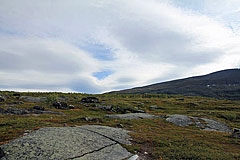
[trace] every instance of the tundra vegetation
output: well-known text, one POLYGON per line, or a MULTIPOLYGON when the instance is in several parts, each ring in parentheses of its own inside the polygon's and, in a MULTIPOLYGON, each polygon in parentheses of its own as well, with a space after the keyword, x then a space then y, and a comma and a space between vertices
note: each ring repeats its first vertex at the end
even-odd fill
POLYGON ((225 124, 231 128, 240 128, 240 101, 228 100, 222 100, 192 96, 153 94, 109 94, 91 95, 76 93, 20 93, 3 91, 0 94, 3 99, 0 103, 0 145, 20 137, 34 130, 45 127, 82 126, 80 125, 92 124, 108 126, 129 130, 132 138, 132 145, 124 145, 131 153, 143 155, 147 159, 240 159, 240 139, 233 137, 231 133, 202 130, 193 125, 185 127, 177 126, 168 122, 164 118, 150 119, 112 119, 104 116, 111 114, 120 114, 132 112, 144 112, 155 115, 160 116, 179 114, 196 117, 212 119, 225 124), (80 100, 86 97, 97 97, 100 102, 92 103, 84 103, 80 100), (57 101, 65 102, 59 104, 64 104, 60 109, 51 105, 57 101), (43 97, 38 101, 29 99, 29 97, 43 97), (26 111, 24 113, 13 111, 13 108, 26 111), (35 113, 31 110, 43 110, 35 113), (28 99, 20 98, 28 95, 28 99), (60 114, 50 114, 52 113, 62 113, 60 114), (67 105, 66 109, 62 108, 67 105), (8 111, 10 107, 12 110, 8 111))

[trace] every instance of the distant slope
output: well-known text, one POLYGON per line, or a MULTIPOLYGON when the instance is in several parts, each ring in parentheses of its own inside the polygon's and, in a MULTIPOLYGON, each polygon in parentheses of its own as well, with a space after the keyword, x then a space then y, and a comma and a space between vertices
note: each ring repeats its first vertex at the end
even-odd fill
POLYGON ((229 70, 224 70, 216 72, 206 75, 187 78, 160 83, 150 85, 146 86, 129 89, 120 91, 115 91, 110 93, 129 94, 143 94, 147 93, 162 94, 178 94, 190 96, 202 96, 207 97, 222 98, 234 100, 240 100, 240 69, 227 69, 229 70))

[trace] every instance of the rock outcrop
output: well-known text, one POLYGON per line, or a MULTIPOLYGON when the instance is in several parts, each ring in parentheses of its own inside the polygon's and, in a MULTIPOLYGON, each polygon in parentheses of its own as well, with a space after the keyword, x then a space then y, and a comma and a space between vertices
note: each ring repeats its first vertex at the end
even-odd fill
POLYGON ((203 130, 210 131, 211 131, 230 132, 228 133, 232 132, 231 129, 224 124, 211 119, 195 117, 188 116, 176 114, 174 115, 168 115, 166 119, 166 121, 170 122, 178 126, 185 126, 194 125, 198 127, 203 130))
POLYGON ((28 102, 37 103, 41 102, 46 101, 46 97, 39 97, 25 96, 20 96, 20 99, 25 101, 28 102))
POLYGON ((143 119, 147 118, 148 119, 159 118, 163 118, 162 116, 158 116, 145 113, 130 113, 126 114, 113 114, 104 116, 107 118, 118 119, 143 119))
POLYGON ((48 111, 43 110, 31 109, 27 109, 29 110, 25 109, 11 108, 10 107, 6 109, 1 109, 0 107, 0 114, 13 115, 18 115, 33 114, 57 114, 61 115, 64 113, 60 112, 48 111))
POLYGON ((86 103, 99 103, 99 99, 96 97, 85 97, 81 99, 81 102, 86 103))
POLYGON ((19 159, 60 159, 88 160, 120 160, 127 159, 134 156, 121 146, 121 144, 130 144, 128 131, 122 129, 103 126, 92 125, 84 125, 86 126, 75 127, 43 128, 33 132, 25 136, 15 140, 7 144, 0 146, 6 155, 0 160, 19 159))

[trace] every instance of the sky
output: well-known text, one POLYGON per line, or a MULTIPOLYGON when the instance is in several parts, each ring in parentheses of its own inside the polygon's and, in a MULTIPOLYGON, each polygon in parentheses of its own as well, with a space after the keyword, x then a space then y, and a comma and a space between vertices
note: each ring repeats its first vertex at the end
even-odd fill
POLYGON ((44 0, 39 1, 29 0, 0 0, 0 90, 29 91, 57 91, 66 92, 99 93, 130 88, 192 76, 207 74, 216 71, 233 68, 240 68, 240 0, 234 0, 125 0, 44 0))

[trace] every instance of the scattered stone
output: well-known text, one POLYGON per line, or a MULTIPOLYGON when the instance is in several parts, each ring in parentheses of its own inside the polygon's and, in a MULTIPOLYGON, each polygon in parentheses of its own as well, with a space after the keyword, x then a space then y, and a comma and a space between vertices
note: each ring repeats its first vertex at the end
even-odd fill
POLYGON ((27 110, 23 109, 11 108, 7 108, 5 111, 6 114, 10 114, 19 115, 29 114, 30 112, 27 110))
POLYGON ((46 109, 44 107, 40 106, 34 106, 33 109, 38 110, 44 111, 46 109))
POLYGON ((39 97, 25 96, 20 96, 20 100, 21 99, 27 102, 37 103, 46 101, 46 97, 39 97))
POLYGON ((5 155, 4 151, 0 148, 0 159, 5 156, 5 155))
POLYGON ((85 97, 81 99, 81 102, 86 103, 99 103, 99 99, 96 97, 85 97))
POLYGON ((234 128, 232 134, 233 137, 236 138, 240 138, 240 129, 234 128))
POLYGON ((0 102, 5 102, 6 100, 4 97, 0 96, 0 102))
POLYGON ((17 105, 21 104, 24 104, 24 102, 20 101, 16 101, 12 103, 15 104, 19 104, 17 105))
POLYGON ((133 113, 147 113, 143 110, 135 110, 133 111, 131 112, 133 113))
POLYGON ((96 106, 96 107, 105 111, 112 111, 113 107, 114 106, 108 105, 102 105, 98 104, 94 106, 96 106))
POLYGON ((69 107, 67 103, 59 101, 60 102, 55 102, 51 105, 53 106, 57 109, 64 109, 62 110, 66 109, 69 109, 69 107))
POLYGON ((96 123, 102 122, 102 120, 98 118, 92 117, 84 117, 80 119, 88 122, 98 122, 96 123))
POLYGON ((128 131, 122 129, 103 126, 99 126, 95 125, 91 126, 86 124, 85 126, 75 127, 61 127, 43 128, 36 131, 32 132, 26 136, 24 136, 9 143, 1 146, 2 150, 5 152, 5 156, 0 160, 17 159, 67 159, 84 160, 88 159, 103 160, 120 160, 127 159, 134 156, 121 146, 121 144, 130 144, 129 139, 128 131))
POLYGON ((138 155, 134 155, 127 160, 138 160, 139 156, 138 155))
POLYGON ((104 117, 108 118, 117 119, 146 119, 144 118, 148 119, 159 118, 164 118, 161 116, 157 116, 145 113, 130 113, 126 114, 117 114, 107 115, 104 117))
POLYGON ((231 129, 224 124, 216 121, 214 120, 209 119, 205 118, 191 117, 187 117, 189 116, 174 114, 176 115, 168 115, 166 119, 166 121, 170 122, 178 126, 183 126, 185 127, 190 125, 194 125, 198 127, 203 130, 210 131, 228 132, 230 133, 232 132, 231 129), (205 122, 202 122, 203 121, 205 122))
POLYGON ((175 100, 177 101, 184 101, 184 98, 179 98, 177 99, 175 100))
POLYGON ((119 128, 123 128, 125 127, 121 124, 117 124, 117 127, 119 128))
POLYGON ((213 120, 204 118, 199 118, 204 121, 205 121, 206 124, 204 129, 202 130, 213 131, 227 132, 231 132, 231 129, 224 124, 213 120))
POLYGON ((157 105, 152 105, 154 106, 150 106, 149 109, 152 110, 159 110, 157 109, 161 110, 159 109, 164 110, 164 108, 156 106, 157 105))
POLYGON ((168 115, 166 121, 170 122, 178 126, 188 126, 194 123, 192 121, 188 116, 175 114, 176 115, 168 115))
POLYGON ((68 108, 71 109, 75 109, 75 106, 71 105, 69 105, 68 108))
POLYGON ((19 97, 22 96, 18 93, 14 93, 13 96, 15 97, 19 97))
POLYGON ((59 112, 50 111, 46 111, 31 109, 27 109, 29 110, 24 109, 10 108, 10 107, 6 109, 1 109, 0 107, 0 114, 13 115, 19 115, 34 114, 54 114, 63 115, 63 113, 59 112))

